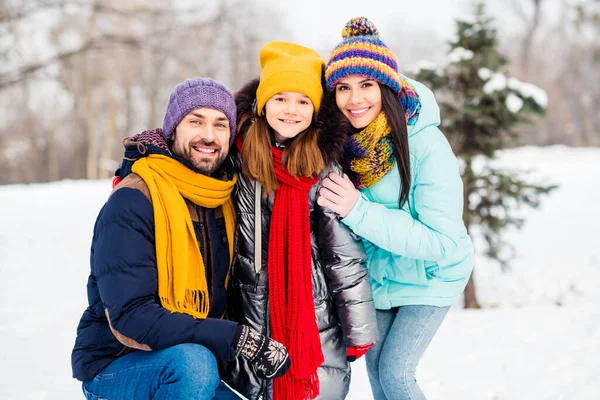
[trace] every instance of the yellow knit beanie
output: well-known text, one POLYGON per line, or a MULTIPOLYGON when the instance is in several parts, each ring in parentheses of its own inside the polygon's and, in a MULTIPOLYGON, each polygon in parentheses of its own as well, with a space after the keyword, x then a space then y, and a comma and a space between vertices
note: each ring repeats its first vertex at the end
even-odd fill
POLYGON ((265 104, 272 96, 278 93, 288 91, 305 94, 312 102, 316 113, 318 112, 323 94, 322 79, 325 64, 321 56, 313 50, 303 46, 287 42, 277 41, 271 41, 263 46, 259 55, 260 64, 262 68, 259 86, 256 93, 257 107, 257 114, 261 114, 265 104))

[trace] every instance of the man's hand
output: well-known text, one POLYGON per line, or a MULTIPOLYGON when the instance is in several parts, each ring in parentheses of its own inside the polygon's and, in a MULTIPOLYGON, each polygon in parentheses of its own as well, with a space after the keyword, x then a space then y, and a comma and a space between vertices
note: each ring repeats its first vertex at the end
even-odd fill
POLYGON ((260 333, 251 327, 243 325, 238 325, 234 334, 233 340, 236 356, 240 356, 246 359, 254 369, 259 377, 263 379, 273 379, 283 375, 287 372, 291 365, 291 361, 285 347, 280 343, 260 333))
POLYGON ((330 173, 327 178, 323 179, 317 202, 320 206, 325 207, 335 212, 343 218, 347 216, 354 206, 360 194, 346 174, 342 177, 335 173, 330 173))

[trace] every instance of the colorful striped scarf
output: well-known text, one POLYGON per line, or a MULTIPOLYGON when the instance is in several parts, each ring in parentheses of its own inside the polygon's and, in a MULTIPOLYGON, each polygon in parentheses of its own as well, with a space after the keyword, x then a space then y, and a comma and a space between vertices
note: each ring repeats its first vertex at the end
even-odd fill
POLYGON ((391 128, 383 111, 369 125, 359 132, 350 136, 346 144, 345 160, 349 175, 356 188, 360 189, 370 187, 376 183, 392 169, 396 160, 393 142, 390 134, 391 128))

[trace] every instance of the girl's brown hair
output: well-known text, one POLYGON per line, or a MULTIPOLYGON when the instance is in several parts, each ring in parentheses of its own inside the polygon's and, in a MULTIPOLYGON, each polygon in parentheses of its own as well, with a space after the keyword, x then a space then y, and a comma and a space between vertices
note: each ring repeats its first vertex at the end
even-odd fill
MULTIPOLYGON (((242 159, 242 172, 249 178, 259 182, 263 187, 266 195, 271 193, 277 188, 277 179, 275 173, 271 149, 273 136, 273 132, 266 119, 264 110, 262 116, 257 116, 251 112, 243 116, 238 125, 238 134, 241 138, 241 130, 248 127, 244 137, 241 155, 242 159)), ((289 141, 283 150, 282 159, 282 166, 287 170, 289 174, 295 177, 299 176, 310 177, 321 172, 324 168, 324 163, 322 155, 317 143, 317 131, 314 120, 308 128, 289 141)))

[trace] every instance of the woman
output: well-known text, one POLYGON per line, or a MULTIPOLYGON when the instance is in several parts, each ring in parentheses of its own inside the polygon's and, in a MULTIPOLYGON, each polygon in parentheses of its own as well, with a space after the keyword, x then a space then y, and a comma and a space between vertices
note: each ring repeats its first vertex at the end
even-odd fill
POLYGON ((335 131, 335 121, 325 118, 318 121, 329 121, 328 126, 320 126, 315 116, 335 114, 335 104, 321 107, 324 62, 314 50, 290 43, 275 41, 266 44, 260 51, 261 80, 251 81, 235 95, 238 111, 239 155, 234 156, 236 165, 242 173, 234 190, 234 200, 238 214, 237 249, 231 275, 236 307, 232 314, 235 319, 279 339, 289 351, 292 366, 285 375, 272 381, 260 379, 246 361, 240 358, 228 366, 225 381, 242 394, 250 399, 343 399, 348 392, 350 376, 348 357, 362 351, 377 339, 375 314, 362 245, 332 212, 323 209, 316 204, 319 174, 326 174, 343 152, 343 141, 335 131))
POLYGON ((380 338, 366 356, 368 374, 375 399, 425 399, 414 377, 417 364, 440 326, 451 305, 457 301, 469 278, 472 268, 472 244, 462 220, 463 192, 457 161, 445 137, 437 127, 440 122, 439 109, 431 91, 421 84, 398 74, 396 57, 381 40, 375 26, 365 18, 356 18, 349 21, 342 32, 343 40, 333 51, 326 69, 326 88, 333 93, 338 108, 353 127, 348 130, 344 158, 347 175, 330 174, 323 182, 318 203, 341 215, 343 223, 363 239, 372 286, 380 338))

